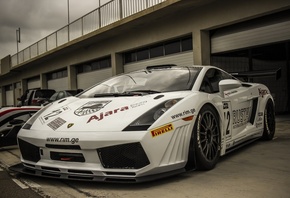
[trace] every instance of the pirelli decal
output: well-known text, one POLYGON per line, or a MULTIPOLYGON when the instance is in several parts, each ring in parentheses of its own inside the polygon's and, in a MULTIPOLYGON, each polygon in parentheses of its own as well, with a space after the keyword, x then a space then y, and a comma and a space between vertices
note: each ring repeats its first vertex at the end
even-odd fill
POLYGON ((159 128, 152 130, 151 133, 152 137, 156 137, 165 133, 172 131, 174 129, 172 124, 168 124, 168 125, 163 126, 159 128))

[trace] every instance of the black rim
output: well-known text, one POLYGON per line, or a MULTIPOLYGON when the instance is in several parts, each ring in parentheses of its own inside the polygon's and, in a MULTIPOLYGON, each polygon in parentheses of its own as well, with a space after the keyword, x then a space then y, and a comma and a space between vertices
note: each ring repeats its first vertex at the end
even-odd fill
POLYGON ((275 118, 273 105, 270 104, 270 102, 267 106, 265 113, 266 113, 266 125, 268 133, 270 133, 274 130, 275 126, 275 118))
POLYGON ((212 112, 208 111, 205 111, 201 116, 199 132, 199 137, 201 148, 201 150, 203 154, 206 158, 208 160, 213 160, 217 157, 219 150, 219 134, 218 123, 216 118, 212 112))

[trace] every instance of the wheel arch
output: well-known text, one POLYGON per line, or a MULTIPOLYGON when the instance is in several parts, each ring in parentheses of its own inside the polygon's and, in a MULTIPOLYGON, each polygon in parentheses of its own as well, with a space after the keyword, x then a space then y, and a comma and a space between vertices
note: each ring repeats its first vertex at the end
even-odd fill
MULTIPOLYGON (((257 109, 257 113, 262 112, 263 114, 264 115, 265 113, 265 109, 267 104, 269 100, 271 100, 274 106, 274 111, 275 109, 275 101, 273 97, 269 94, 270 95, 267 95, 261 98, 259 102, 260 105, 259 105, 257 109)), ((263 125, 264 123, 264 116, 263 117, 263 125)))
POLYGON ((274 106, 275 108, 275 101, 273 97, 269 94, 268 96, 263 98, 262 101, 263 99, 263 106, 262 104, 261 109, 265 109, 266 105, 268 101, 268 100, 272 100, 274 106))

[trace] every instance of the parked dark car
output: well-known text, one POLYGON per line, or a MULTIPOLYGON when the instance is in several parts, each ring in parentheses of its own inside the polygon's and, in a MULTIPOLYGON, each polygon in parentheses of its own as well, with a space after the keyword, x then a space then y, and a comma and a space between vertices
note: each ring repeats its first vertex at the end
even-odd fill
POLYGON ((56 91, 52 89, 31 89, 33 90, 28 90, 21 98, 17 99, 22 103, 17 106, 39 106, 43 104, 45 102, 50 99, 50 98, 56 91))

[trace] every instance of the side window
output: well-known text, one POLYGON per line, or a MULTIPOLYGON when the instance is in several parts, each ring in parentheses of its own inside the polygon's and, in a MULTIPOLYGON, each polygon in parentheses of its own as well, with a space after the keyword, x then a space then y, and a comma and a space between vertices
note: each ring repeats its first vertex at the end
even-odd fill
POLYGON ((207 77, 205 76, 201 85, 200 90, 200 91, 208 93, 212 93, 212 91, 213 93, 212 88, 209 82, 207 77))
POLYGON ((219 83, 222 79, 226 79, 223 76, 221 71, 216 69, 209 69, 206 74, 204 78, 201 86, 200 91, 203 91, 207 93, 215 93, 219 92, 219 83))
POLYGON ((224 72, 221 72, 222 76, 222 79, 234 79, 232 76, 224 72))
POLYGON ((35 98, 42 98, 43 96, 42 92, 37 90, 35 93, 35 98))

